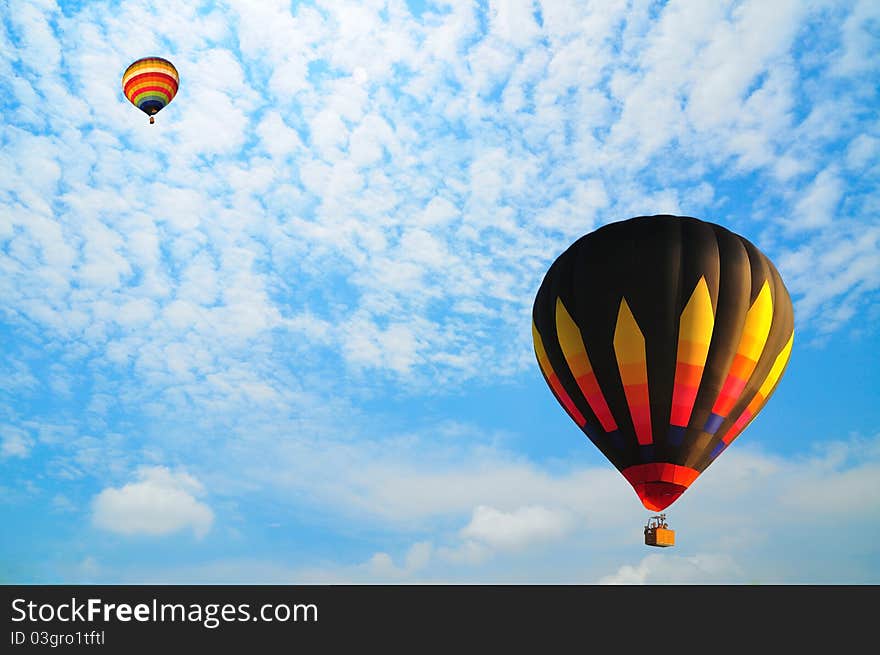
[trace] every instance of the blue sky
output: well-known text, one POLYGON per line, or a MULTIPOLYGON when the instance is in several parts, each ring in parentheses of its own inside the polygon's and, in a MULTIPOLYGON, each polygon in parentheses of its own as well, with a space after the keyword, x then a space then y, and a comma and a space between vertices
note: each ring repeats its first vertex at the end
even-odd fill
POLYGON ((609 2, 555 1, 435 2, 66 2, 13 0, 0 6, 0 532, 0 581, 21 583, 236 582, 880 583, 880 333, 880 240, 879 5, 871 1, 609 2), (632 489, 568 419, 545 386, 532 352, 529 312, 546 268, 574 239, 608 222, 657 212, 690 215, 723 224, 749 238, 775 261, 795 301, 797 335, 789 369, 764 413, 668 512, 678 532, 678 547, 657 552, 640 543, 647 514, 632 489), (181 90, 152 126, 121 94, 120 77, 131 60, 164 55, 179 68, 181 90))

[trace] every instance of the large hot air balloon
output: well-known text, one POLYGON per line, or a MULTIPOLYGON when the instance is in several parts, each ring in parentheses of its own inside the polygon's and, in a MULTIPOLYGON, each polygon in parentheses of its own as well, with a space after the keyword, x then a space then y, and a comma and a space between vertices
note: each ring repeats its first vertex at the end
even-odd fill
MULTIPOLYGON (((793 341, 793 307, 788 293, 773 263, 748 240, 718 225, 689 217, 663 215, 638 217, 606 225, 580 238, 553 262, 540 287, 533 306, 533 340, 539 366, 554 395, 572 419, 632 485, 646 509, 659 512, 671 505, 753 420, 774 391, 788 363, 793 341)), ((667 527, 664 514, 646 527, 646 544, 669 545, 655 542, 667 527)))
POLYGON ((159 57, 146 57, 133 62, 124 72, 122 80, 123 91, 127 99, 136 107, 148 115, 151 124, 155 122, 154 115, 163 109, 176 95, 179 83, 179 75, 173 64, 167 60, 159 57))

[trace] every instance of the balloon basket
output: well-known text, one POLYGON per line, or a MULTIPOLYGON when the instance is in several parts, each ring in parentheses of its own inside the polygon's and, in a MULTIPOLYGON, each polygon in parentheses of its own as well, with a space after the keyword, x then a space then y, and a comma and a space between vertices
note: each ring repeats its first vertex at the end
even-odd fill
POLYGON ((645 544, 649 546, 660 547, 670 547, 675 545, 675 531, 668 528, 666 521, 665 513, 650 518, 644 529, 645 544))
POLYGON ((667 529, 656 529, 645 536, 645 544, 650 546, 661 547, 669 547, 674 546, 675 540, 675 531, 667 529))

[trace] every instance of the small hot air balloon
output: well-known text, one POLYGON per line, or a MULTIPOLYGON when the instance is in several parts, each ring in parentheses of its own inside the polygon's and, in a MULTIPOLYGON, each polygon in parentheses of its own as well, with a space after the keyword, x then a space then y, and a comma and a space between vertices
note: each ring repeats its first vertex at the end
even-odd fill
POLYGON ((179 75, 173 64, 167 60, 159 57, 146 57, 133 62, 125 71, 122 78, 123 91, 127 99, 136 107, 148 115, 151 125, 155 122, 154 115, 163 109, 176 95, 179 83, 179 75))
MULTIPOLYGON (((718 225, 689 217, 663 215, 634 218, 606 225, 580 238, 553 262, 540 287, 533 306, 533 338, 537 360, 548 386, 571 418, 631 484, 645 508, 657 513, 671 505, 753 420, 774 391, 788 363, 794 337, 793 308, 789 295, 773 263, 746 239, 718 225)), ((656 546, 672 545, 675 536, 661 513, 645 527, 645 543, 656 546)))

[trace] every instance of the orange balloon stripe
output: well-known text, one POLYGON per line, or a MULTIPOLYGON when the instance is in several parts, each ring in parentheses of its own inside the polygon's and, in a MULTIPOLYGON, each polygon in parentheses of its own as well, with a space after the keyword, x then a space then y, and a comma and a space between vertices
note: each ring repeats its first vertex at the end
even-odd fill
POLYGON ((154 77, 166 79, 175 85, 179 85, 179 81, 176 75, 173 75, 163 70, 147 69, 132 75, 128 75, 124 78, 123 83, 125 85, 135 82, 140 79, 147 79, 154 77))
POLYGON ((748 361, 746 369, 749 373, 742 377, 733 373, 728 375, 717 398, 711 413, 721 417, 726 417, 729 412, 740 396, 747 382, 747 378, 756 365, 757 361, 748 361))
POLYGON ((680 316, 677 357, 672 398, 672 407, 670 417, 670 425, 678 427, 686 427, 690 420, 702 377, 714 327, 714 318, 711 299, 705 277, 701 277, 680 316))
POLYGON ((577 408, 570 397, 562 386, 548 359, 541 337, 533 323, 532 328, 535 347, 535 352, 541 369, 551 389, 565 409, 579 427, 583 428, 586 423, 586 419, 583 415, 577 408))
POLYGON ((647 383, 643 384, 629 384, 624 386, 624 390, 630 410, 634 428, 639 445, 647 445, 653 443, 649 396, 647 383))
POLYGON ((648 445, 653 443, 648 386, 645 340, 625 299, 621 299, 614 335, 613 343, 619 371, 637 440, 640 445, 648 445))
POLYGON ((125 94, 129 100, 136 97, 147 90, 160 91, 170 98, 172 98, 175 94, 172 88, 165 84, 148 82, 131 87, 125 94))
POLYGON ((764 382, 742 413, 721 440, 728 445, 737 437, 760 411, 774 390, 784 371, 789 359, 793 343, 793 332, 788 341, 776 359, 764 382))
POLYGON ((135 90, 141 86, 147 84, 156 84, 166 86, 173 96, 178 90, 178 83, 170 76, 163 74, 151 73, 134 76, 124 84, 123 91, 127 97, 135 90))
MULTIPOLYGON (((747 407, 721 440, 725 445, 729 445, 744 428, 749 424, 756 414, 748 407, 747 407)), ((763 405, 765 399, 759 392, 755 397, 758 405, 763 405)))
POLYGON ((124 83, 123 88, 124 95, 130 95, 133 89, 144 84, 160 84, 168 87, 172 94, 176 94, 179 87, 178 83, 171 77, 163 74, 150 73, 152 74, 139 75, 124 83))
POLYGON ((672 408, 670 416, 670 425, 681 427, 686 427, 689 421, 698 392, 699 388, 699 377, 701 377, 703 370, 701 366, 694 377, 698 377, 697 384, 688 384, 680 379, 678 379, 680 367, 689 365, 678 363, 676 370, 676 381, 672 401, 672 408))
POLYGON ((123 84, 132 77, 141 74, 151 72, 166 74, 173 78, 175 81, 179 82, 179 76, 175 67, 165 60, 152 58, 148 58, 134 63, 127 68, 123 75, 123 84))
POLYGON ((591 373, 576 379, 577 382, 583 393, 585 398, 606 432, 612 432, 618 429, 616 422, 599 387, 595 374, 591 373))
POLYGON ((767 340, 771 326, 773 309, 769 286, 766 281, 747 314, 743 332, 733 362, 711 413, 719 417, 726 417, 739 398, 760 357, 767 340))
POLYGON ((557 298, 556 305, 556 323, 558 340, 567 364, 586 401, 606 432, 617 430, 617 424, 602 393, 584 344, 580 330, 577 326, 562 302, 561 298, 557 298))
POLYGON ((747 382, 748 376, 754 368, 756 362, 748 360, 743 362, 744 358, 740 355, 736 355, 734 359, 734 363, 729 374, 726 379, 713 408, 714 413, 726 416, 729 411, 739 398, 747 382))

